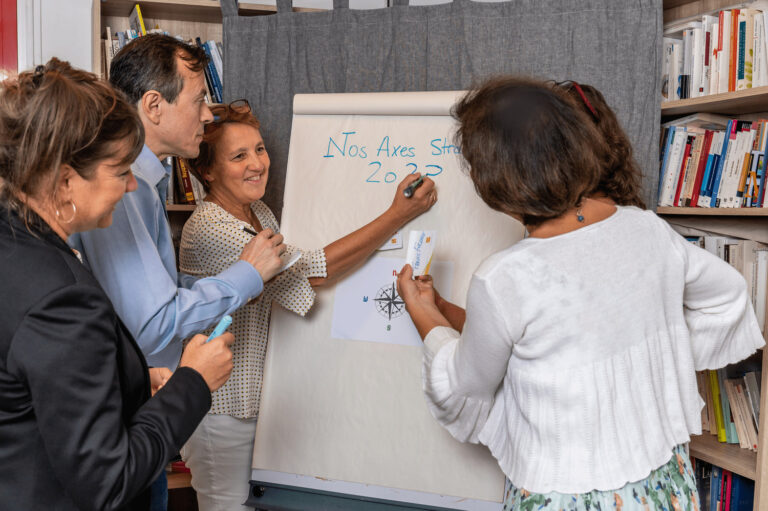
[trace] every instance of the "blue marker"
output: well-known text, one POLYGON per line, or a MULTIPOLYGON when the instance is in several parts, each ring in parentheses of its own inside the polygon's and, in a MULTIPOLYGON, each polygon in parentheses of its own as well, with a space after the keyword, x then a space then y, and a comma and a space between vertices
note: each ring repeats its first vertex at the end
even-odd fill
POLYGON ((225 315, 220 321, 217 325, 214 330, 209 336, 206 341, 206 343, 209 342, 216 337, 221 336, 232 323, 232 317, 229 315, 225 315))

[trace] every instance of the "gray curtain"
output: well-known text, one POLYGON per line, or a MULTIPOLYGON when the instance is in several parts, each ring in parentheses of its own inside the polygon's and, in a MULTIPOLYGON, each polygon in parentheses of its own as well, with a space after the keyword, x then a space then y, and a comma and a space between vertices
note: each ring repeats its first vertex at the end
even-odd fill
POLYGON ((262 131, 272 162, 266 201, 279 217, 281 210, 294 94, 301 93, 461 90, 494 74, 509 73, 558 80, 574 80, 598 87, 615 110, 634 144, 635 154, 644 172, 644 197, 650 208, 656 205, 659 136, 662 17, 662 0, 510 0, 494 4, 462 0, 431 6, 408 6, 397 0, 394 7, 371 10, 349 10, 347 0, 335 0, 332 12, 292 13, 290 0, 277 0, 277 14, 252 17, 238 16, 236 0, 222 0, 224 57, 224 100, 247 98, 262 123, 262 131))

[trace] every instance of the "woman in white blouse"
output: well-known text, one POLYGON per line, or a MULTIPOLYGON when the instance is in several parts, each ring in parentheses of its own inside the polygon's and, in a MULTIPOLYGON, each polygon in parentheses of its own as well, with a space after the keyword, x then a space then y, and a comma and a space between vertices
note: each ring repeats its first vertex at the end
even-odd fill
POLYGON ((478 193, 490 207, 524 222, 530 236, 483 262, 472 277, 465 311, 436 298, 429 279, 411 280, 412 270, 406 265, 399 278, 399 289, 424 343, 424 387, 432 414, 457 440, 485 444, 507 477, 505 510, 700 509, 693 473, 684 446, 692 434, 701 434, 700 400, 694 371, 721 367, 747 357, 764 344, 743 278, 725 262, 684 240, 653 213, 587 198, 595 189, 608 148, 582 107, 560 89, 530 80, 499 77, 468 93, 455 107, 461 150, 478 193))
MULTIPOLYGON (((295 265, 266 283, 262 295, 233 314, 233 323, 230 329, 237 339, 233 346, 234 366, 229 382, 213 393, 211 410, 186 445, 182 454, 192 473, 192 484, 197 493, 200 511, 247 509, 242 506, 248 496, 252 450, 259 404, 271 306, 274 301, 304 317, 312 305, 315 295, 311 288, 332 282, 363 261, 388 240, 401 226, 429 209, 438 200, 433 180, 427 178, 410 199, 406 199, 401 191, 419 177, 417 173, 407 177, 398 187, 391 207, 365 226, 323 248, 315 250, 302 250, 302 256, 295 265)), ((230 104, 211 108, 216 121, 207 125, 198 158, 189 162, 192 171, 204 185, 207 195, 184 226, 180 249, 180 269, 187 274, 203 277, 219 274, 238 259, 244 245, 257 233, 268 235, 278 231, 278 224, 270 209, 261 201, 267 185, 270 161, 260 133, 260 125, 244 99, 230 104)), ((287 253, 297 249, 288 244, 287 253)))

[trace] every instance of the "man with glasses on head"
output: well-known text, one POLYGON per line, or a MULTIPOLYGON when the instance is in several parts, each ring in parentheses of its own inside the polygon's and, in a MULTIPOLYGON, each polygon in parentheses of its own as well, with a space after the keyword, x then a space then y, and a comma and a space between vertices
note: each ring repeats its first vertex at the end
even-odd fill
MULTIPOLYGON (((262 292, 264 283, 272 277, 280 266, 279 254, 285 250, 281 237, 266 229, 246 245, 238 262, 216 276, 198 280, 178 273, 175 254, 165 204, 170 172, 160 161, 169 156, 192 158, 198 156, 204 125, 214 119, 205 101, 204 67, 208 61, 202 49, 163 35, 150 35, 134 40, 118 53, 110 66, 110 80, 113 86, 122 91, 137 108, 145 131, 145 147, 131 167, 138 182, 138 190, 126 195, 116 207, 111 227, 87 232, 71 239, 72 245, 82 253, 86 262, 108 295, 119 315, 136 339, 150 366, 170 369, 164 373, 155 370, 153 388, 158 388, 176 367, 180 359, 183 340, 214 325, 221 317, 234 311, 262 292)), ((153 510, 166 507, 153 503, 153 510)))

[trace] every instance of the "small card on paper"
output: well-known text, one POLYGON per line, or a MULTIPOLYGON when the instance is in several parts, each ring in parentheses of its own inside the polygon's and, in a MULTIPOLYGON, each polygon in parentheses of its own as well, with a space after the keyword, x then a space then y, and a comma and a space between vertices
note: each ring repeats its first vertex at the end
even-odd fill
POLYGON ((437 231, 430 230, 428 231, 411 231, 410 233, 406 256, 406 263, 411 265, 414 277, 428 274, 432 258, 433 251, 435 243, 435 236, 437 231))
POLYGON ((386 242, 377 250, 382 251, 400 249, 403 247, 402 235, 400 231, 398 231, 386 242))

